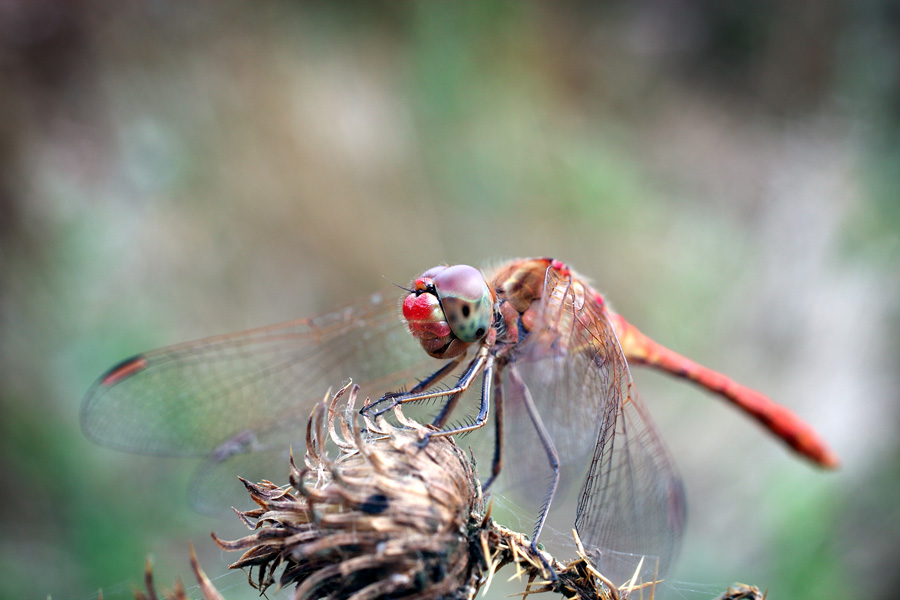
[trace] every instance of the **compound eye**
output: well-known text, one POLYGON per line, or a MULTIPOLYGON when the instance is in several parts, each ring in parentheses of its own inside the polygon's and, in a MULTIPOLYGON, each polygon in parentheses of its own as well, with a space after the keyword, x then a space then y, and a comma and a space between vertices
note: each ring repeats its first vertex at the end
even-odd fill
POLYGON ((434 286, 446 319, 454 335, 463 342, 471 343, 483 338, 492 324, 494 299, 490 289, 481 272, 473 267, 465 265, 455 265, 444 269, 434 275, 434 286))
POLYGON ((432 279, 440 273, 448 268, 446 265, 438 265, 440 266, 433 267, 424 272, 421 276, 422 279, 432 279))

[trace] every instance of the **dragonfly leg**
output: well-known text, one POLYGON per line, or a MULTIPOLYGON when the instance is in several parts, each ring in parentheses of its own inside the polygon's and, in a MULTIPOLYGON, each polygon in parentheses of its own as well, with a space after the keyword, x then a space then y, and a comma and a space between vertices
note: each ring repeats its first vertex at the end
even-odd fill
MULTIPOLYGON (((447 400, 439 413, 433 420, 431 424, 435 429, 442 430, 462 394, 477 374, 479 369, 476 357, 470 364, 466 371, 460 378, 457 387, 466 386, 461 391, 454 393, 447 400)), ((492 365, 494 359, 490 358, 488 362, 492 365)), ((487 367, 484 367, 484 371, 487 372, 487 367)), ((482 409, 486 408, 482 405, 482 409)))
POLYGON ((548 459, 549 464, 552 470, 552 479, 548 489, 546 499, 540 511, 531 542, 531 549, 540 559, 549 572, 553 582, 558 581, 558 577, 552 567, 537 547, 538 540, 547 518, 549 509, 557 489, 560 474, 558 453, 534 403, 530 391, 519 374, 515 364, 509 364, 509 381, 514 387, 516 393, 523 401, 529 416, 535 428, 548 459))
POLYGON ((415 395, 419 394, 444 378, 458 366, 462 360, 462 355, 452 360, 422 380, 409 390, 403 391, 386 393, 379 399, 364 406, 360 411, 361 415, 378 417, 389 411, 406 400, 399 400, 406 396, 415 395), (376 410, 374 408, 380 405, 388 405, 376 410))
POLYGON ((501 371, 499 368, 494 374, 492 382, 495 408, 495 446, 491 474, 487 481, 482 486, 483 491, 487 491, 498 476, 501 470, 502 466, 503 426, 503 399, 502 390, 501 371))
POLYGON ((464 354, 450 361, 446 364, 427 377, 423 379, 408 391, 407 393, 413 394, 418 393, 427 389, 453 371, 462 361, 464 354))
MULTIPOLYGON (((420 447, 425 447, 431 438, 464 433, 483 427, 487 423, 490 401, 490 383, 493 379, 494 368, 493 363, 493 357, 489 356, 483 369, 481 404, 479 413, 474 422, 470 424, 450 429, 443 429, 426 433, 420 443, 420 447)), ((432 425, 442 427, 449 415, 448 407, 455 404, 461 394, 457 394, 447 402, 442 412, 432 425)))
POLYGON ((456 406, 461 395, 461 393, 456 393, 449 397, 445 402, 437 416, 432 420, 431 425, 438 430, 443 429, 451 413, 456 406))
MULTIPOLYGON (((445 398, 450 407, 445 406, 438 417, 446 419, 461 394, 467 390, 478 374, 482 372, 488 360, 490 348, 486 345, 481 347, 476 355, 458 381, 456 385, 450 388, 433 391, 422 391, 415 393, 411 392, 386 394, 378 400, 365 408, 363 414, 367 416, 373 416, 378 417, 391 410, 396 406, 407 403, 439 398, 445 398), (380 404, 387 404, 387 406, 376 411, 370 409, 380 404)), ((439 376, 446 375, 446 371, 439 376)))

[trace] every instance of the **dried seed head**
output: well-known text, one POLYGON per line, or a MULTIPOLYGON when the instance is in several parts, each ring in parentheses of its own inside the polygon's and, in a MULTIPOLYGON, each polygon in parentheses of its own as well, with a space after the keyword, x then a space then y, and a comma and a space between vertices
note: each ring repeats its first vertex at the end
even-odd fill
POLYGON ((422 599, 464 597, 474 593, 480 573, 469 547, 471 535, 484 521, 480 488, 470 459, 447 437, 432 438, 424 448, 419 441, 428 428, 401 418, 402 426, 393 426, 382 419, 365 421, 365 430, 358 429, 354 408, 358 387, 352 386, 345 404, 341 399, 349 384, 318 408, 309 422, 305 468, 299 470, 291 460, 291 488, 282 488, 268 482, 244 484, 259 508, 238 514, 256 532, 235 542, 216 541, 225 549, 246 551, 231 567, 256 569, 256 586, 263 590, 276 582, 276 569, 284 567, 277 579, 279 586, 297 585, 295 597, 302 600, 322 597, 363 599, 412 595, 422 599), (330 449, 337 449, 337 456, 332 459, 330 449))

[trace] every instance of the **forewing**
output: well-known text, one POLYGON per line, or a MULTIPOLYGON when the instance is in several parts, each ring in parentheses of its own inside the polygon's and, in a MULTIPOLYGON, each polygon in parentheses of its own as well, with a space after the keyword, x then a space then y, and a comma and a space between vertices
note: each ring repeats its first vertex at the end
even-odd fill
MULTIPOLYGON (((562 483, 586 473, 578 499, 575 527, 600 570, 619 585, 629 579, 642 562, 639 578, 645 582, 666 571, 677 550, 684 524, 685 504, 682 483, 667 451, 633 385, 629 369, 603 306, 589 287, 552 267, 547 272, 538 323, 514 359, 560 455, 562 483)), ((525 479, 534 469, 534 461, 509 460, 514 477, 525 479)), ((527 427, 521 417, 513 420, 518 431, 527 427)), ((512 401, 508 412, 515 414, 516 408, 512 401)), ((524 448, 516 448, 515 453, 528 451, 524 448)))
POLYGON ((186 456, 208 456, 212 462, 221 462, 235 454, 263 450, 301 438, 311 409, 327 390, 350 377, 364 385, 359 397, 384 393, 429 370, 428 359, 400 322, 395 304, 376 295, 323 316, 180 344, 142 354, 122 362, 99 378, 87 393, 80 418, 86 435, 104 445, 141 453, 186 456))

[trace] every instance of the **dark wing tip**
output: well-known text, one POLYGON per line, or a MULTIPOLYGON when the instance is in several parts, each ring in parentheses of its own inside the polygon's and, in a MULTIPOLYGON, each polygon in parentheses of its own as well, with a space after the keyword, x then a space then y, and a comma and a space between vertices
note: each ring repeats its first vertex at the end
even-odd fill
POLYGON ((108 387, 114 385, 135 374, 143 370, 147 367, 148 363, 147 359, 142 355, 136 355, 122 361, 115 365, 103 374, 99 379, 99 385, 108 387))
POLYGON ((144 370, 149 364, 146 357, 139 354, 121 361, 102 374, 93 384, 86 394, 80 411, 80 420, 83 433, 91 440, 104 445, 109 445, 96 430, 97 424, 96 403, 97 399, 113 386, 144 370))

